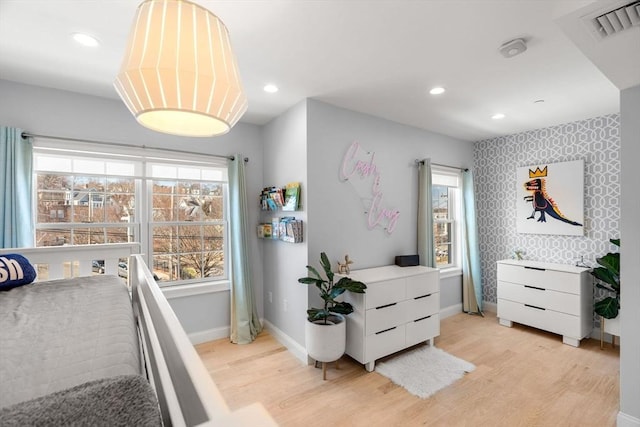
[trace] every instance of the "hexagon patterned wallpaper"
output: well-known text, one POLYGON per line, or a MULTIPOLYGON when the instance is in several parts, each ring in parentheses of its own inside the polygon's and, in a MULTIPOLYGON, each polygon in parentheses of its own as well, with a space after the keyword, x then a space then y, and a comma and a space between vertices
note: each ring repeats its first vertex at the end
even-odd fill
POLYGON ((618 114, 604 116, 487 140, 478 141, 474 145, 474 165, 476 204, 484 300, 496 304, 496 261, 512 257, 516 249, 525 251, 524 258, 541 261, 574 264, 582 258, 588 266, 596 266, 595 259, 616 248, 609 243, 609 238, 619 238, 620 215, 620 126, 618 114), (533 164, 570 161, 584 159, 585 163, 584 180, 584 236, 521 234, 516 233, 516 203, 517 191, 516 168, 533 164))

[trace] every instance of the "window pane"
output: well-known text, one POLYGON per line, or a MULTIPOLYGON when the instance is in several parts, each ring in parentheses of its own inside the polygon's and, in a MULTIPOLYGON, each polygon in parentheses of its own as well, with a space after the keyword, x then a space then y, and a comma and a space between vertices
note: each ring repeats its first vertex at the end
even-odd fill
POLYGON ((434 237, 436 256, 436 266, 451 264, 452 262, 451 256, 452 252, 452 222, 434 222, 434 237))
POLYGON ((152 228, 153 232, 153 250, 155 254, 171 254, 179 252, 177 243, 178 239, 177 227, 167 226, 155 226, 152 228))
POLYGON ((36 231, 36 247, 49 246, 59 246, 71 243, 71 234, 70 230, 58 229, 40 229, 36 231))
POLYGON ((37 222, 42 223, 50 223, 69 222, 71 219, 71 207, 65 199, 69 195, 69 191, 37 191, 37 222))
POLYGON ((106 228, 106 243, 126 243, 135 241, 135 235, 133 227, 117 227, 115 228, 106 228))
POLYGON ((37 177, 37 190, 67 190, 71 188, 71 184, 70 184, 72 180, 70 176, 50 174, 39 174, 37 177))
POLYGON ((434 185, 432 188, 432 202, 433 208, 434 220, 445 220, 450 219, 449 204, 449 188, 445 186, 434 185))

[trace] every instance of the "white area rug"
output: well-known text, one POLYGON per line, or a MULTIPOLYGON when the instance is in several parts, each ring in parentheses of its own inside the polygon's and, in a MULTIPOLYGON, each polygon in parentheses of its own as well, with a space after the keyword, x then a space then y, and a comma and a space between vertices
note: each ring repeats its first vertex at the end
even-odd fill
POLYGON ((465 373, 475 371, 475 365, 452 355, 436 347, 425 345, 410 351, 400 354, 385 361, 376 364, 375 370, 418 397, 425 399, 463 377, 465 373))

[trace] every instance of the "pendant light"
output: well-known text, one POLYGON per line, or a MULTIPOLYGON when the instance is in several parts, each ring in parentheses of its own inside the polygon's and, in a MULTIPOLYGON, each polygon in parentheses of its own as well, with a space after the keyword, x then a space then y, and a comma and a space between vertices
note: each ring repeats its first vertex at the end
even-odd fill
POLYGON ((128 45, 120 71, 114 83, 116 91, 140 124, 152 130, 175 135, 204 137, 226 134, 247 110, 247 99, 241 84, 235 56, 232 50, 227 29, 221 20, 205 8, 186 0, 147 0, 139 5, 129 37, 128 45))

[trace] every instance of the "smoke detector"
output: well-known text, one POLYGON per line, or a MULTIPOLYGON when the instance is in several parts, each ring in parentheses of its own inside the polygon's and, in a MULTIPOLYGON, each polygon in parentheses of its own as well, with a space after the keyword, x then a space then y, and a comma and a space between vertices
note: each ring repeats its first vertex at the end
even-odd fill
POLYGON ((524 52, 527 48, 525 39, 518 38, 507 42, 500 46, 499 51, 504 57, 509 58, 515 56, 524 52))

